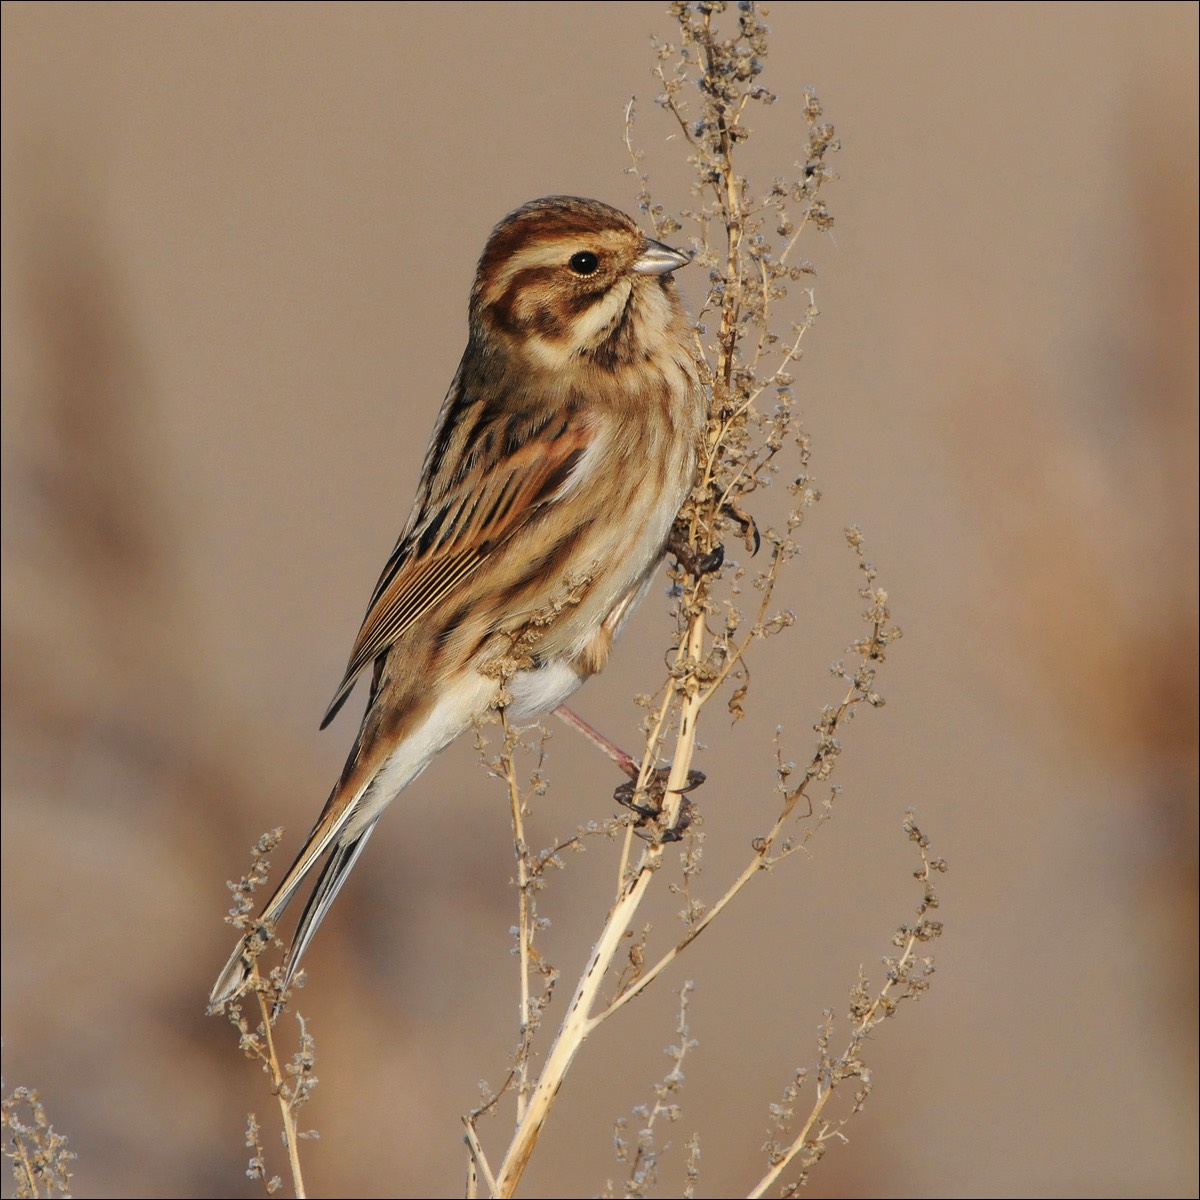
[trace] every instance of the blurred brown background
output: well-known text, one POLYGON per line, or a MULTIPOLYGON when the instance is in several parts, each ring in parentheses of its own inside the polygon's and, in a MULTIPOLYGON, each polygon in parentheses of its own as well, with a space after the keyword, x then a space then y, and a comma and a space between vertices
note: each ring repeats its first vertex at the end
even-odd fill
MULTIPOLYGON (((785 721, 793 758, 833 687, 824 670, 858 631, 857 581, 840 529, 860 521, 905 635, 880 682, 889 705, 849 729, 842 805, 805 860, 777 871, 702 940, 670 979, 593 1038, 564 1091, 524 1194, 590 1196, 617 1177, 609 1130, 667 1072, 677 985, 695 979, 683 1123, 671 1128, 661 1194, 679 1194, 682 1141, 701 1132, 701 1195, 739 1195, 760 1173, 768 1110, 798 1063, 811 1063, 822 1007, 840 1010, 860 962, 872 973, 917 898, 899 819, 909 805, 948 861, 934 990, 873 1040, 874 1095, 813 1177, 814 1196, 1183 1196, 1196 1194, 1196 5, 1190 4, 787 4, 774 5, 768 81, 782 99, 755 117, 747 162, 761 182, 801 156, 801 86, 812 83, 842 138, 833 235, 808 241, 822 314, 798 377, 822 500, 804 527, 805 556, 786 587, 800 627, 760 657, 748 723, 731 734, 715 713, 703 756, 707 899, 741 863, 770 803, 772 728, 785 721)), ((473 263, 494 220, 527 198, 564 190, 634 207, 621 131, 627 97, 642 98, 638 133, 659 199, 680 203, 688 173, 654 97, 648 36, 673 33, 660 4, 4 4, 4 629, 3 1028, 6 1086, 36 1085, 77 1154, 76 1196, 257 1195, 244 1178, 244 1111, 271 1112, 264 1085, 203 1001, 229 946, 224 881, 243 871, 258 833, 284 823, 289 854, 313 818, 349 744, 354 717, 316 734, 376 574, 404 518, 433 416, 459 357, 473 263)), ((465 742, 450 749, 390 813, 310 954, 312 982, 299 999, 318 1039, 320 1087, 306 1120, 323 1134, 305 1153, 312 1195, 460 1195, 460 1114, 505 1073, 517 1012, 510 845, 503 797, 465 742)), ((607 674, 578 696, 579 710, 628 743, 670 632, 660 590, 641 609, 607 674)), ((557 729, 532 838, 539 846, 612 809, 604 766, 557 729)), ((611 888, 609 851, 598 848, 555 879, 543 902, 566 993, 611 888)))

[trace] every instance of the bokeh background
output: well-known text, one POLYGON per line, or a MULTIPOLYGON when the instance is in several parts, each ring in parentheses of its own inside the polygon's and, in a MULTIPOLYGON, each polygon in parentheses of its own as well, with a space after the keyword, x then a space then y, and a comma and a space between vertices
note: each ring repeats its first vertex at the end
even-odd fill
MULTIPOLYGON (((679 1194, 685 1136, 701 1134, 701 1195, 740 1195, 760 1175, 768 1109, 798 1065, 812 1062, 823 1007, 843 1012, 860 963, 872 974, 918 897, 900 821, 909 806, 948 862, 934 988, 872 1040, 873 1095, 810 1183, 814 1196, 1196 1196, 1197 7, 1192 4, 776 4, 768 76, 780 102, 754 115, 746 165, 763 182, 802 156, 801 86, 813 84, 841 137, 832 234, 808 241, 821 312, 797 379, 822 497, 802 531, 806 553, 784 586, 798 629, 759 656, 747 721, 734 731, 714 712, 704 750, 705 896, 716 896, 768 819, 774 726, 792 757, 804 758, 819 708, 838 694, 825 669, 859 630, 858 581, 840 530, 859 521, 905 634, 879 683, 889 703, 848 731, 837 812, 806 855, 764 879, 666 981, 593 1038, 567 1084, 526 1182, 525 1195, 591 1195, 621 1177, 610 1129, 668 1071, 678 985, 694 980, 683 1114, 661 1168, 662 1194, 679 1194)), ((261 830, 282 823, 293 851, 340 767, 355 717, 316 734, 379 567, 406 515, 427 434, 464 342, 465 301, 476 257, 493 222, 531 196, 568 191, 634 207, 621 115, 635 93, 653 190, 670 207, 687 198, 683 149, 653 102, 651 35, 672 36, 661 4, 4 4, 3 404, 4 594, 3 1026, 5 1084, 36 1086, 77 1155, 76 1196, 245 1196, 244 1112, 271 1115, 265 1084, 203 1001, 229 946, 225 891, 261 830)), ((317 1039, 320 1085, 306 1122, 322 1132, 305 1157, 312 1195, 455 1196, 465 1175, 459 1116, 504 1075, 518 1011, 505 799, 466 742, 450 749, 389 814, 312 951, 300 1004, 317 1039)), ((661 588, 642 606, 607 673, 577 697, 580 711, 628 744, 671 632, 661 588)), ((552 881, 547 948, 569 987, 611 892, 612 851, 598 847, 552 881)), ((606 766, 563 729, 550 740, 550 792, 534 809, 538 845, 612 811, 606 766)))

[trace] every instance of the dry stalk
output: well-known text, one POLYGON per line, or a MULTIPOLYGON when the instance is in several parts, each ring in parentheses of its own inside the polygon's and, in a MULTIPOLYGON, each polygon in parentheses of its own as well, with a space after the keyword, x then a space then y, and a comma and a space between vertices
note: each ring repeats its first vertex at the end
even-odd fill
MULTIPOLYGON (((803 231, 833 224, 819 192, 833 177, 826 160, 839 146, 812 93, 803 95, 808 137, 796 179, 777 179, 756 198, 734 164, 737 147, 750 135, 743 121, 750 106, 775 100, 759 82, 768 37, 753 3, 739 3, 736 31, 725 37, 717 29, 724 2, 671 3, 681 42, 658 48, 659 99, 686 146, 695 171, 694 208, 681 215, 694 226, 695 261, 708 271, 708 287, 697 317, 695 341, 700 376, 709 394, 709 416, 696 484, 676 523, 697 564, 738 536, 752 554, 765 542, 768 555, 757 573, 731 563, 715 574, 675 567, 677 639, 667 679, 655 695, 642 698, 645 740, 634 783, 633 804, 658 811, 654 821, 623 819, 588 825, 542 853, 532 853, 526 835, 527 801, 514 760, 522 740, 498 707, 504 747, 487 765, 509 792, 516 870, 520 1021, 511 1066, 501 1086, 463 1118, 468 1151, 465 1195, 514 1196, 571 1065, 591 1033, 658 979, 758 875, 801 849, 830 816, 828 799, 801 833, 788 832, 789 822, 814 816, 813 785, 828 781, 840 753, 842 727, 861 705, 882 705, 873 683, 891 642, 899 636, 856 529, 846 531, 862 574, 868 633, 852 646, 853 666, 834 665, 847 686, 840 702, 825 709, 816 725, 816 747, 798 782, 777 748, 779 807, 743 869, 707 909, 689 895, 699 841, 683 854, 684 935, 646 967, 644 938, 628 950, 638 914, 677 830, 694 762, 701 711, 722 694, 735 721, 742 716, 753 643, 780 634, 795 622, 790 611, 772 611, 780 572, 800 550, 793 537, 819 494, 808 474, 809 444, 796 416, 791 369, 817 316, 809 265, 791 260, 803 231), (533 1047, 558 976, 537 950, 537 897, 549 868, 594 835, 612 837, 624 826, 614 897, 540 1069, 534 1070, 533 1047), (782 474, 785 463, 791 507, 779 526, 760 530, 743 505, 782 474), (476 1126, 514 1092, 515 1132, 494 1169, 483 1147, 476 1126), (790 287, 799 284, 800 305, 784 335, 773 328, 790 287), (759 591, 748 620, 741 599, 745 586, 759 591), (685 83, 698 90, 697 113, 683 97, 685 83), (622 951, 631 968, 616 972, 622 951)), ((847 1078, 860 1080, 855 1112, 870 1082, 859 1052, 868 1035, 901 999, 918 993, 930 968, 916 966, 917 944, 937 934, 923 912, 935 904, 928 874, 942 867, 922 852, 926 898, 915 928, 904 931, 886 983, 872 998, 861 980, 852 1007, 853 1033, 841 1056, 830 1053, 831 1023, 823 1034, 817 1099, 794 1139, 769 1143, 770 1167, 750 1194, 760 1196, 791 1166, 800 1164, 803 1178, 841 1127, 825 1111, 833 1092, 847 1078)), ((252 1034, 235 1004, 229 1007, 246 1053, 262 1062, 279 1103, 297 1196, 303 1195, 295 1114, 314 1084, 308 1034, 301 1021, 302 1051, 284 1073, 276 1050, 271 1021, 286 1004, 277 971, 264 980, 256 968, 252 976, 263 1024, 252 1034)), ((632 136, 633 103, 627 108, 625 135, 639 183, 639 201, 661 239, 683 228, 653 201, 632 136)), ((233 922, 245 928, 252 890, 266 874, 261 845, 251 874, 237 886, 233 922)), ((643 1195, 652 1182, 657 1158, 648 1151, 637 1160, 626 1194, 643 1195)), ((696 1190, 699 1147, 689 1139, 686 1195, 696 1190)), ((251 1167, 266 1181, 254 1118, 251 1167)), ((776 1105, 776 1128, 783 1133, 793 1110, 776 1105)), ((252 953, 273 941, 274 930, 264 928, 252 953)), ((682 1011, 679 1060, 688 1046, 682 1011)), ((531 791, 543 790, 538 764, 531 791)))
MULTIPOLYGON (((895 1014, 898 1003, 919 997, 927 988, 933 965, 931 958, 918 956, 920 948, 941 935, 942 925, 927 914, 939 906, 932 876, 947 870, 943 859, 930 857, 928 839, 922 834, 911 811, 904 819, 905 832, 918 848, 923 867, 913 874, 923 889, 914 924, 901 926, 892 939, 900 954, 885 958, 886 981, 872 997, 864 975, 851 992, 851 1037, 845 1049, 835 1058, 829 1051, 833 1025, 828 1011, 820 1040, 821 1060, 814 1103, 798 1133, 785 1149, 774 1139, 766 1145, 772 1165, 748 1194, 750 1200, 763 1196, 798 1157, 803 1165, 800 1177, 785 1189, 783 1195, 795 1195, 831 1139, 844 1139, 841 1128, 845 1120, 829 1121, 824 1113, 841 1084, 853 1079, 859 1084, 850 1113, 859 1112, 871 1087, 870 1072, 862 1060, 863 1045, 876 1027, 895 1014)), ((781 1127, 785 1127, 792 1110, 777 1105, 774 1112, 781 1127)), ((791 1101, 799 1090, 796 1086, 784 1100, 791 1101)))
MULTIPOLYGON (((279 1107, 283 1139, 287 1151, 294 1194, 300 1200, 306 1196, 298 1142, 316 1134, 299 1130, 296 1121, 298 1111, 309 1099, 318 1082, 315 1073, 315 1044, 303 1017, 295 1013, 299 1028, 298 1047, 285 1066, 278 1052, 274 1026, 279 1015, 288 1007, 291 992, 283 987, 284 971, 278 965, 266 977, 260 972, 258 958, 269 947, 283 948, 269 925, 258 926, 245 951, 250 961, 250 973, 245 995, 252 994, 259 1008, 260 1023, 253 1030, 243 1011, 240 999, 223 1005, 226 1016, 239 1034, 239 1046, 247 1058, 258 1062, 270 1079, 270 1090, 279 1107)), ((268 857, 282 838, 282 828, 263 835, 253 849, 251 870, 239 882, 228 885, 235 899, 226 921, 241 932, 248 927, 254 892, 267 882, 269 867, 268 857)), ((262 1182, 268 1194, 274 1194, 283 1185, 279 1176, 268 1176, 258 1123, 252 1112, 247 1121, 246 1146, 253 1151, 246 1175, 262 1182)), ((293 982, 301 984, 303 973, 293 982)))
MULTIPOLYGON (((807 467, 808 441, 795 425, 789 366, 800 357, 802 339, 817 315, 809 288, 802 316, 783 340, 771 330, 775 305, 808 270, 787 262, 804 228, 832 223, 817 191, 831 177, 824 158, 838 146, 811 93, 805 97, 810 139, 801 177, 791 185, 778 181, 757 201, 734 166, 735 146, 748 135, 741 119, 750 103, 774 100, 758 83, 767 35, 751 3, 739 5, 738 30, 723 38, 714 24, 725 4, 672 4, 682 40, 679 49, 660 47, 656 74, 663 90, 659 102, 671 114, 690 151, 697 175, 694 243, 697 261, 709 269, 709 289, 699 314, 696 341, 702 378, 710 392, 710 417, 700 471, 679 526, 695 556, 707 555, 737 523, 748 547, 757 547, 758 531, 740 506, 743 499, 771 482, 779 453, 790 441, 798 448, 801 470, 807 467), (689 79, 700 89, 700 115, 690 115, 681 90, 689 79), (763 230, 768 217, 785 242, 775 254, 763 230), (707 343, 701 322, 715 315, 718 330, 707 343), (776 403, 771 413, 761 413, 757 405, 773 390, 776 403)), ((838 727, 857 705, 878 700, 870 689, 876 667, 894 636, 884 594, 872 588, 871 636, 857 645, 861 659, 841 704, 823 715, 817 749, 800 785, 784 790, 784 802, 768 834, 758 839, 750 862, 711 909, 690 924, 685 937, 651 966, 619 981, 615 997, 603 1004, 600 997, 669 845, 662 832, 675 829, 692 766, 701 711, 735 677, 742 681, 728 703, 737 717, 746 685, 746 655, 752 643, 791 625, 790 613, 768 614, 780 569, 798 550, 791 537, 816 494, 802 472, 789 489, 797 499, 783 531, 766 530, 770 559, 753 582, 760 592, 756 615, 747 630, 735 605, 726 600, 724 620, 718 619, 713 575, 677 570, 679 635, 670 676, 646 722, 646 741, 636 780, 635 801, 651 795, 667 733, 675 731, 657 835, 636 854, 632 828, 627 829, 618 870, 617 891, 526 1104, 519 1105, 516 1131, 495 1174, 494 1196, 513 1196, 570 1066, 590 1034, 654 981, 760 872, 803 843, 779 843, 785 825, 803 799, 812 781, 827 779, 836 757, 838 727)), ((641 186, 640 202, 662 238, 681 227, 654 204, 632 140, 633 104, 626 111, 626 139, 641 186)), ((518 872, 520 921, 525 926, 528 877, 518 872)), ((506 766, 510 798, 518 795, 509 757, 506 766)), ((519 846, 525 841, 518 823, 514 833, 519 846)), ((863 570, 874 579, 855 542, 863 570)))
POLYGON ((49 1121, 39 1092, 25 1087, 18 1087, 0 1103, 0 1112, 4 1133, 4 1156, 11 1160, 15 1195, 22 1200, 35 1200, 39 1197, 70 1196, 71 1164, 76 1156, 68 1150, 66 1137, 55 1130, 49 1121))

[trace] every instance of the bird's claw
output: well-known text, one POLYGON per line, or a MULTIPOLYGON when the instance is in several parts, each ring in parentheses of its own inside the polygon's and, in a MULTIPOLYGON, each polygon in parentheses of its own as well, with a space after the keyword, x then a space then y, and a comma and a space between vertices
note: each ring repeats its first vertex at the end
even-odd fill
POLYGON ((696 769, 689 770, 686 782, 682 787, 671 791, 681 797, 678 816, 670 828, 654 833, 643 828, 662 817, 670 766, 655 771, 642 789, 638 790, 636 781, 632 780, 619 786, 614 792, 614 799, 639 817, 636 826, 640 836, 664 842, 679 841, 692 822, 693 803, 684 795, 706 781, 704 773, 696 769))
POLYGON ((748 550, 755 556, 761 547, 761 537, 756 523, 753 516, 744 512, 735 502, 729 501, 723 507, 722 511, 738 525, 742 536, 748 550))
POLYGON ((700 553, 693 549, 686 537, 679 531, 673 531, 666 549, 686 571, 698 579, 704 575, 717 571, 724 562, 724 546, 719 544, 709 551, 700 553))
POLYGON ((710 551, 701 555, 694 560, 694 567, 688 567, 697 577, 717 571, 723 565, 725 552, 723 544, 719 544, 710 551))

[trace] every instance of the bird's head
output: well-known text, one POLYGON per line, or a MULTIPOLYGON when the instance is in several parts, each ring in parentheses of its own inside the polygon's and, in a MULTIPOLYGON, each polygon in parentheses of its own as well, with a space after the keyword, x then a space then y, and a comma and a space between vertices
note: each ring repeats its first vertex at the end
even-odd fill
POLYGON ((629 216, 602 202, 574 197, 549 197, 528 203, 507 216, 494 228, 482 255, 471 297, 472 332, 534 366, 560 370, 584 358, 609 369, 631 362, 667 337, 679 338, 685 318, 670 273, 691 260, 688 255, 647 238, 629 216))

